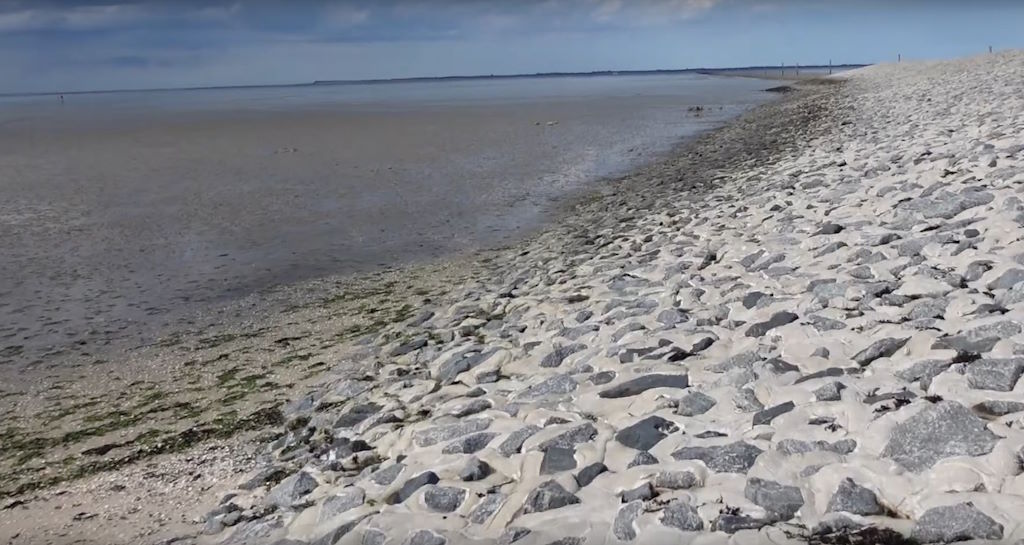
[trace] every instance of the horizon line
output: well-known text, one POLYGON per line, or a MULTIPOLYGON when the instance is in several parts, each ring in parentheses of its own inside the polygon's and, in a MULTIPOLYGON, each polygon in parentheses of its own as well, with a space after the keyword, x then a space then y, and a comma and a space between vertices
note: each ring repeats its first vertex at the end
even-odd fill
POLYGON ((287 87, 301 87, 339 85, 357 85, 441 81, 559 77, 617 76, 694 73, 708 75, 717 75, 712 72, 748 70, 776 70, 784 68, 818 69, 831 68, 835 69, 864 67, 870 64, 847 63, 826 65, 801 65, 755 66, 670 69, 630 70, 606 70, 579 72, 549 72, 477 75, 457 75, 339 80, 316 80, 308 82, 269 84, 214 85, 196 86, 139 88, 84 90, 62 91, 47 91, 0 93, 0 97, 23 97, 143 92, 220 90, 287 87))

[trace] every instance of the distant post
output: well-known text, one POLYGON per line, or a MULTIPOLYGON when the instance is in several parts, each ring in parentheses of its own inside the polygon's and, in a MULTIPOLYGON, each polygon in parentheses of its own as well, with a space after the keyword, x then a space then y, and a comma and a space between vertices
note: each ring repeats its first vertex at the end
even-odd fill
POLYGON ((902 58, 902 55, 900 54, 898 54, 898 62, 901 62, 902 58))
POLYGON ((829 59, 829 75, 832 75, 833 71, 832 66, 832 61, 833 60, 829 59))
POLYGON ((785 75, 785 65, 784 63, 780 63, 781 69, 781 76, 784 77, 785 75))
POLYGON ((799 63, 796 63, 795 66, 795 75, 798 76, 799 76, 799 63))

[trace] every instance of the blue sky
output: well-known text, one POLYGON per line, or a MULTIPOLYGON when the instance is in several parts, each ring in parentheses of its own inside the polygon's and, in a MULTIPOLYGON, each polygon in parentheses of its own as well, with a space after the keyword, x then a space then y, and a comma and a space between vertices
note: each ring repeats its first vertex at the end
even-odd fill
POLYGON ((0 0, 0 92, 22 92, 310 82, 319 79, 355 79, 423 76, 760 65, 781 63, 878 62, 896 58, 942 58, 979 53, 991 45, 999 49, 1024 47, 1024 1, 1000 0, 397 0, 358 1, 352 0, 0 0))

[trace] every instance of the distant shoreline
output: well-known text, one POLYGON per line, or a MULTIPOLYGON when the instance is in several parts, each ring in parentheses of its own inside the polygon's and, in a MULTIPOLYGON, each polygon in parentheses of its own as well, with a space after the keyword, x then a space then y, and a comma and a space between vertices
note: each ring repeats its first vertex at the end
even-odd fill
MULTIPOLYGON (((700 75, 725 76, 766 71, 783 70, 782 66, 751 66, 749 67, 669 69, 649 70, 612 70, 585 72, 553 72, 525 74, 462 75, 348 80, 316 80, 312 82, 257 85, 234 85, 122 89, 63 91, 46 91, 22 93, 0 93, 0 98, 32 97, 72 95, 180 91, 194 91, 279 88, 344 85, 363 85, 458 81, 590 77, 665 75, 695 74, 700 75)), ((866 64, 842 64, 840 65, 816 65, 800 66, 798 70, 848 70, 870 66, 866 64)), ((786 69, 798 67, 785 66, 786 69)))

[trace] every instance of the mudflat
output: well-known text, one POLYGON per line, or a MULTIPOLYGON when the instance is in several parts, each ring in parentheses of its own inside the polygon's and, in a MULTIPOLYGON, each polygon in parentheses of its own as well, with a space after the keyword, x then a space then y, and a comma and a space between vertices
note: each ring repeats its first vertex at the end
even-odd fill
POLYGON ((559 202, 598 178, 618 174, 653 159, 683 138, 714 126, 765 98, 760 83, 699 76, 677 76, 499 83, 388 85, 327 88, 208 92, 208 97, 165 92, 70 96, 63 106, 39 97, 4 101, 0 126, 0 369, 61 365, 68 357, 84 362, 112 359, 121 350, 145 344, 176 328, 202 324, 197 316, 251 293, 311 279, 369 271, 509 243, 549 221, 559 202))

